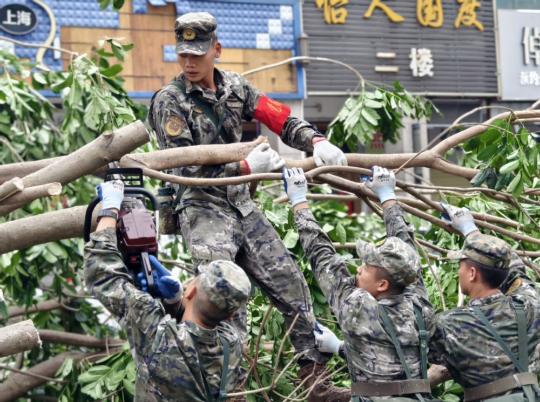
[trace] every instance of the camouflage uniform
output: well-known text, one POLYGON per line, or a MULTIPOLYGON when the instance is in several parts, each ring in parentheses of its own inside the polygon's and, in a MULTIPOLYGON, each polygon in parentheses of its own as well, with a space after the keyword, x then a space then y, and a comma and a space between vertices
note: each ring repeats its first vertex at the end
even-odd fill
POLYGON ((412 373, 412 378, 421 378, 418 330, 415 325, 414 303, 422 307, 423 315, 427 323, 431 320, 432 314, 420 276, 420 267, 417 254, 413 247, 413 234, 410 226, 406 223, 400 206, 396 204, 384 211, 388 239, 378 250, 364 242, 359 245, 365 262, 385 267, 396 283, 410 284, 402 294, 378 300, 365 290, 357 287, 355 277, 350 274, 345 263, 336 252, 331 242, 308 209, 301 209, 294 213, 303 248, 310 261, 315 276, 336 317, 344 335, 345 349, 349 369, 353 382, 366 381, 393 381, 406 379, 405 373, 397 355, 395 348, 384 328, 379 313, 380 305, 384 306, 397 331, 397 335, 412 373), (381 261, 382 254, 386 256, 389 261, 381 261))
MULTIPOLYGON (((230 352, 227 391, 232 392, 240 383, 243 373, 241 369, 242 351, 242 344, 236 329, 228 323, 222 322, 214 329, 204 329, 188 321, 178 324, 176 320, 165 314, 162 304, 147 293, 136 288, 118 250, 115 230, 107 229, 92 234, 90 242, 85 246, 85 282, 91 292, 119 321, 128 334, 128 339, 137 363, 136 401, 208 401, 204 385, 205 380, 214 399, 218 397, 223 366, 223 339, 229 344, 230 352)), ((238 292, 242 292, 245 302, 249 293, 249 282, 246 277, 234 293, 220 282, 220 287, 215 284, 224 278, 218 278, 214 266, 212 272, 202 274, 201 287, 210 289, 217 288, 222 293, 216 293, 210 300, 227 300, 229 304, 220 304, 228 309, 237 308, 238 292)))
POLYGON ((507 270, 512 267, 513 275, 512 280, 506 280, 505 291, 509 291, 508 296, 500 292, 490 296, 471 300, 469 305, 439 314, 434 321, 430 347, 430 362, 446 366, 455 380, 465 388, 476 387, 515 374, 517 370, 511 360, 474 312, 475 307, 480 310, 516 355, 518 350, 518 328, 515 307, 516 303, 524 306, 528 336, 527 349, 529 360, 529 371, 534 372, 538 370, 538 352, 535 356, 535 348, 540 340, 540 307, 537 291, 532 283, 520 277, 519 259, 505 242, 494 237, 476 233, 467 236, 463 249, 457 258, 468 258, 494 268, 507 270))
MULTIPOLYGON (((307 359, 319 362, 327 360, 316 350, 313 332, 314 322, 308 286, 297 265, 273 228, 251 199, 247 184, 231 186, 179 188, 177 194, 179 221, 183 237, 189 247, 195 264, 219 258, 237 261, 284 315, 287 326, 298 313, 300 315, 291 333, 291 340, 297 352, 304 352, 307 359)), ((149 110, 149 123, 156 133, 160 149, 206 144, 222 144, 240 142, 242 137, 242 120, 251 121, 262 94, 239 74, 215 69, 214 74, 217 91, 213 92, 187 80, 183 74, 174 79, 175 84, 169 84, 156 93, 149 110), (215 112, 214 121, 202 107, 200 101, 215 112)), ((280 133, 281 140, 289 146, 309 152, 313 150, 312 139, 322 135, 308 123, 300 119, 289 117, 280 133)), ((187 177, 214 178, 240 175, 239 162, 220 165, 183 167, 172 170, 174 174, 187 177)), ((205 23, 190 21, 188 36, 204 35, 209 28, 205 23)), ((182 30, 177 25, 177 35, 186 35, 187 28, 182 30)))

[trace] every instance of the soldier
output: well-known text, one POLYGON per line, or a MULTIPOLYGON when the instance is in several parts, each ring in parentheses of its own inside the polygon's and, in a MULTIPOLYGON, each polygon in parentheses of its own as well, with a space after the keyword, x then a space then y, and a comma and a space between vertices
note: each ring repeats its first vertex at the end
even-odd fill
MULTIPOLYGON (((169 84, 156 93, 150 106, 149 123, 156 133, 160 148, 170 148, 204 144, 219 144, 239 142, 242 136, 242 121, 256 119, 265 124, 287 144, 298 149, 313 153, 317 165, 346 165, 346 159, 342 151, 328 142, 323 135, 307 122, 291 116, 287 106, 272 100, 253 87, 240 74, 218 70, 214 65, 215 59, 221 55, 221 46, 216 35, 216 19, 208 13, 188 13, 178 18, 175 25, 178 59, 183 72, 169 84)), ((313 329, 315 324, 308 287, 297 265, 271 225, 251 199, 247 185, 221 187, 179 187, 176 196, 178 219, 182 234, 196 264, 218 259, 227 259, 238 263, 284 315, 286 325, 290 326, 295 316, 299 317, 291 333, 291 341, 298 353, 302 353, 300 377, 305 378, 313 372, 323 377, 327 358, 316 349, 313 329)), ((266 144, 260 144, 241 162, 218 165, 175 169, 174 173, 182 176, 210 178, 268 172, 282 168, 285 162, 266 144)), ((341 392, 327 381, 314 388, 310 401, 348 401, 348 391, 341 392)), ((238 326, 245 330, 245 315, 238 326)))
POLYGON ((184 292, 180 283, 171 277, 155 258, 151 258, 157 286, 157 294, 165 299, 169 309, 182 312, 178 322, 164 311, 163 305, 147 293, 136 288, 118 249, 116 234, 116 219, 123 197, 123 184, 120 180, 101 184, 102 208, 97 228, 85 248, 85 282, 90 291, 119 321, 128 334, 128 339, 137 363, 135 401, 187 401, 210 402, 224 401, 228 392, 234 391, 242 380, 243 372, 241 368, 242 352, 242 341, 237 329, 225 321, 242 305, 248 300, 251 286, 248 278, 242 269, 232 262, 221 260, 214 261, 205 266, 201 274, 187 284, 184 292))
POLYGON ((540 307, 538 292, 533 283, 523 278, 519 272, 520 260, 507 243, 498 238, 480 233, 469 210, 445 205, 450 225, 466 236, 462 250, 453 256, 459 263, 459 282, 462 292, 470 298, 469 305, 438 314, 431 330, 430 361, 445 366, 451 375, 465 390, 465 401, 481 400, 502 402, 507 401, 539 401, 540 396, 536 374, 539 366, 538 346, 540 338, 540 307), (508 273, 512 266, 512 277, 507 281, 508 273))
POLYGON ((301 242, 320 287, 337 319, 345 338, 344 345, 325 327, 317 337, 320 350, 335 353, 343 346, 352 380, 353 401, 367 401, 381 397, 403 401, 425 400, 430 395, 430 387, 427 378, 427 325, 431 324, 432 313, 421 277, 419 258, 415 249, 412 229, 406 222, 394 193, 395 181, 394 174, 375 166, 372 181, 367 184, 378 196, 382 205, 387 232, 387 240, 378 248, 359 239, 356 250, 365 263, 358 270, 356 277, 350 275, 346 264, 336 252, 330 240, 313 217, 306 200, 307 186, 302 169, 295 168, 284 171, 284 183, 292 207, 301 242))

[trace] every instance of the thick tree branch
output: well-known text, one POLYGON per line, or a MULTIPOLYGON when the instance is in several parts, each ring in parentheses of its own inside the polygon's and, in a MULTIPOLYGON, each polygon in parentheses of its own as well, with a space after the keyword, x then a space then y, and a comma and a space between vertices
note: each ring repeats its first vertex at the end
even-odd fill
POLYGON ((1 328, 0 329, 0 357, 8 356, 28 350, 32 349, 41 345, 39 334, 31 320, 26 320, 1 328))
POLYGON ((63 307, 63 303, 57 300, 47 300, 34 305, 27 308, 18 306, 8 307, 8 317, 11 318, 27 314, 38 312, 42 312, 49 311, 63 307))
POLYGON ((48 343, 61 344, 75 346, 79 346, 91 348, 108 348, 112 347, 114 348, 122 346, 125 342, 123 339, 100 339, 93 336, 54 330, 45 330, 39 329, 39 335, 43 343, 48 343))
POLYGON ((59 183, 50 183, 32 187, 25 188, 20 192, 12 196, 7 201, 10 203, 0 203, 0 216, 6 215, 14 210, 22 207, 34 200, 38 198, 49 196, 59 195, 62 190, 62 185, 59 183))

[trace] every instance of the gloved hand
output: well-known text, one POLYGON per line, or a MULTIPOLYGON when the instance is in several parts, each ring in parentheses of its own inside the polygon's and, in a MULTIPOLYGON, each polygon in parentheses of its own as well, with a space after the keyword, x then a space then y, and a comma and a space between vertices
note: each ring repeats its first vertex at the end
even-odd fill
POLYGON ((252 173, 265 173, 280 169, 285 165, 285 161, 281 158, 277 152, 272 149, 268 143, 261 143, 251 151, 243 161, 247 168, 247 174, 252 173))
POLYGON ((345 155, 342 150, 335 146, 325 139, 322 139, 313 144, 314 148, 313 155, 314 161, 317 166, 330 165, 334 165, 347 166, 347 160, 345 155))
POLYGON ((284 185, 285 191, 287 194, 290 202, 293 207, 298 204, 303 202, 307 202, 306 193, 307 195, 307 182, 302 168, 293 168, 289 169, 284 169, 283 172, 282 178, 284 185))
POLYGON ((97 186, 96 189, 97 194, 102 203, 102 209, 115 209, 120 210, 121 204, 123 200, 124 196, 124 183, 120 180, 112 180, 114 181, 105 182, 97 186))
POLYGON ((372 190, 379 198, 381 204, 388 200, 395 200, 396 196, 394 191, 396 183, 394 172, 389 171, 388 169, 377 166, 374 166, 372 169, 373 174, 371 180, 366 181, 366 186, 372 190))
POLYGON ((442 215, 442 219, 465 236, 466 236, 472 232, 479 230, 476 225, 473 217, 469 209, 465 208, 460 208, 441 202, 441 206, 445 211, 442 215))
POLYGON ((332 331, 320 323, 316 322, 314 333, 316 344, 319 351, 323 353, 327 353, 338 354, 340 348, 343 343, 332 331))
MULTIPOLYGON (((150 255, 149 258, 152 269, 152 273, 156 287, 156 296, 163 298, 166 304, 173 304, 181 300, 183 289, 181 282, 172 276, 170 272, 164 267, 155 256, 150 255)), ((137 280, 141 288, 144 292, 148 292, 148 287, 144 272, 137 273, 137 280)))

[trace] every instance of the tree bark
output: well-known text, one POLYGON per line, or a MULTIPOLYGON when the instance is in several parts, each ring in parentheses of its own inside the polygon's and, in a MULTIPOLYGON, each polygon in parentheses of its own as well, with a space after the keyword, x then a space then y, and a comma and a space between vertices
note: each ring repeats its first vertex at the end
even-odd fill
POLYGON ((137 121, 126 126, 114 131, 105 133, 94 140, 68 155, 37 171, 22 178, 25 187, 30 187, 55 182, 66 184, 83 176, 92 173, 109 162, 118 160, 123 156, 149 141, 149 135, 143 123, 139 121, 137 121))
POLYGON ((91 336, 81 334, 62 331, 50 330, 39 330, 39 335, 43 343, 48 343, 61 344, 75 346, 79 346, 91 348, 113 348, 121 346, 125 343, 125 340, 113 338, 111 339, 101 339, 91 336))
POLYGON ((31 320, 27 320, 1 328, 0 329, 0 357, 8 356, 28 350, 41 345, 40 337, 36 328, 31 320))
POLYGON ((24 188, 24 183, 19 177, 15 177, 10 180, 0 185, 0 202, 23 190, 24 188))
POLYGON ((49 196, 59 195, 62 190, 62 185, 59 183, 50 183, 24 189, 20 192, 12 196, 7 200, 10 203, 0 203, 0 216, 6 215, 14 210, 22 207, 34 200, 38 198, 49 196))
POLYGON ((58 308, 62 308, 62 304, 57 300, 46 300, 28 308, 24 307, 17 306, 9 307, 8 310, 8 317, 11 318, 27 314, 38 312, 43 312, 53 310, 58 308))
MULTIPOLYGON (((83 233, 84 221, 86 206, 79 206, 28 217, 0 224, 0 254, 15 250, 20 250, 35 245, 75 237, 81 237, 83 233)), ((93 227, 95 227, 95 218, 99 208, 96 208, 93 220, 93 227)))

